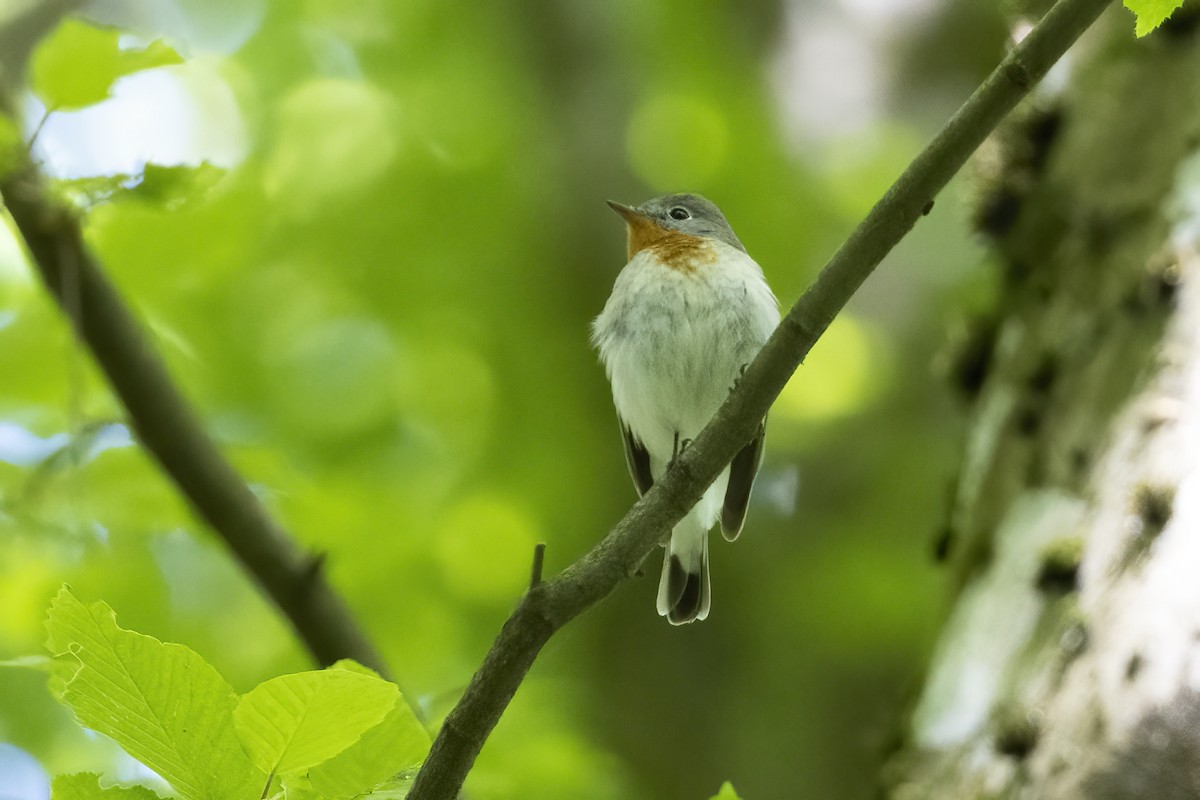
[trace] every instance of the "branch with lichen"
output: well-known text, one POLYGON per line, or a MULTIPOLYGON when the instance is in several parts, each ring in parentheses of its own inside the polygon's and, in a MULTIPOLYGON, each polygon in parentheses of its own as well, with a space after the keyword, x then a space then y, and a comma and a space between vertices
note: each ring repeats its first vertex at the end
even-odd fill
POLYGON ((598 545, 550 581, 535 581, 505 624, 462 697, 444 723, 410 793, 409 800, 448 800, 456 795, 477 756, 543 646, 555 632, 604 597, 632 573, 671 527, 686 514, 733 456, 752 437, 771 404, 827 326, 886 255, 916 223, 940 191, 990 133, 1109 4, 1109 0, 1060 0, 1008 55, 909 166, 825 266, 814 285, 796 302, 712 421, 667 472, 598 545))

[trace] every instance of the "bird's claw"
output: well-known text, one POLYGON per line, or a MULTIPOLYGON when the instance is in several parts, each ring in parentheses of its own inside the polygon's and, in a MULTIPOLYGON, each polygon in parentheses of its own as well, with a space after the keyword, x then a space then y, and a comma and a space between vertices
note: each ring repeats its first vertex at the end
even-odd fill
POLYGON ((741 365, 738 371, 738 375, 734 377, 730 392, 735 391, 748 368, 749 363, 741 365))
POLYGON ((692 441, 691 439, 681 439, 678 433, 676 433, 674 443, 673 454, 668 465, 668 468, 672 467, 678 458, 686 449, 690 445, 692 441))

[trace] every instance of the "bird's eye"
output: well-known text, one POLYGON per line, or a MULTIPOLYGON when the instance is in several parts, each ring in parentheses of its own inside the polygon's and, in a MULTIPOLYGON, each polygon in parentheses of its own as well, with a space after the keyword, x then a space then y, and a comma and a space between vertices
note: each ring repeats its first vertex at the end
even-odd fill
POLYGON ((685 220, 690 218, 691 216, 687 209, 682 207, 675 207, 669 210, 669 214, 673 219, 680 220, 685 220))

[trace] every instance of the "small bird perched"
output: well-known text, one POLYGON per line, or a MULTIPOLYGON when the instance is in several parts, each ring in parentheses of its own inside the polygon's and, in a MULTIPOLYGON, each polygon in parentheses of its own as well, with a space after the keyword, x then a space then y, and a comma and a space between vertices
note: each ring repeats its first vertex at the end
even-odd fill
MULTIPOLYGON (((718 207, 697 194, 674 194, 656 198, 636 208, 608 202, 626 221, 628 262, 619 275, 607 304, 592 326, 592 337, 610 381, 628 463, 637 492, 644 494, 715 414, 738 379, 779 322, 778 304, 757 263, 748 254, 718 207)), ((731 542, 740 533, 762 454, 764 428, 744 447, 673 530, 666 548, 656 607, 674 626, 707 618, 710 608, 708 532, 720 516, 723 536, 731 542)))

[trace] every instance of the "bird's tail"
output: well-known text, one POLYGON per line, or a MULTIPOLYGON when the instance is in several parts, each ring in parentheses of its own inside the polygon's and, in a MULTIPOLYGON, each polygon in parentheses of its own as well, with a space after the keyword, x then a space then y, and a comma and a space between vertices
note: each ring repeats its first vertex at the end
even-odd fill
POLYGON ((672 625, 680 625, 707 618, 710 608, 710 583, 708 553, 708 526, 704 525, 698 508, 693 510, 674 528, 666 549, 657 600, 658 614, 665 616, 672 625))

